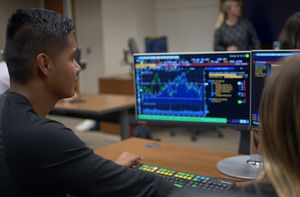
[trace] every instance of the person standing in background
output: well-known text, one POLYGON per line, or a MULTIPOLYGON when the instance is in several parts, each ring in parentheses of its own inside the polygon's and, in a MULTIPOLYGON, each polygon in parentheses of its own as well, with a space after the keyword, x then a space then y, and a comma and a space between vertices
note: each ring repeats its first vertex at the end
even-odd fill
POLYGON ((288 18, 284 25, 284 26, 279 38, 281 49, 300 49, 300 12, 296 12, 288 18))
POLYGON ((242 6, 240 0, 225 0, 221 6, 221 11, 218 19, 216 24, 216 28, 214 36, 214 51, 232 51, 245 50, 260 49, 260 42, 258 38, 257 34, 252 24, 246 19, 242 18, 242 6))

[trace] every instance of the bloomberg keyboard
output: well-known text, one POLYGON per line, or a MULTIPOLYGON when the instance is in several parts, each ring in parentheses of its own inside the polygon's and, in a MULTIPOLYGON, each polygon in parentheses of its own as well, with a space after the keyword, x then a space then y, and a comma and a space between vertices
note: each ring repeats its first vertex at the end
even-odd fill
POLYGON ((205 176, 201 176, 178 171, 164 168, 161 168, 156 166, 143 164, 140 163, 135 166, 132 166, 132 168, 140 170, 145 172, 154 174, 162 177, 166 180, 170 182, 177 187, 181 188, 182 187, 187 187, 208 191, 226 191, 234 187, 235 183, 235 182, 228 180, 211 177, 205 176))

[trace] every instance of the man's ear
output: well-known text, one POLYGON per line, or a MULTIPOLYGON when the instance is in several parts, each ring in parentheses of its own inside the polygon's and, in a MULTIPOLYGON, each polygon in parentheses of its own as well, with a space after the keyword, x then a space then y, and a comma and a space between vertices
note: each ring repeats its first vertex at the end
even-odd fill
POLYGON ((38 73, 42 74, 44 76, 48 76, 49 74, 49 72, 51 68, 52 63, 51 59, 48 55, 44 53, 39 53, 36 59, 37 66, 38 72, 38 73))

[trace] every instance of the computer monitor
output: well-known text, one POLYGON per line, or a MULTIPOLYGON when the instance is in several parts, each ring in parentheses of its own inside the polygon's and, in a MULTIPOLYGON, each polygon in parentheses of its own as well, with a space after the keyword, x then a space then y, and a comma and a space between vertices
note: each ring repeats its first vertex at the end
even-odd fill
POLYGON ((259 125, 259 105, 261 96, 265 82, 266 78, 277 68, 279 67, 279 61, 286 57, 294 55, 300 54, 300 50, 257 50, 252 52, 252 100, 251 111, 252 109, 251 118, 251 126, 255 129, 257 129, 259 125))
POLYGON ((145 39, 145 43, 146 53, 161 53, 168 52, 167 36, 157 36, 155 37, 146 37, 145 39))
POLYGON ((155 122, 177 124, 181 125, 186 123, 207 124, 216 126, 249 127, 250 123, 250 98, 251 52, 211 52, 209 53, 172 53, 150 54, 134 54, 135 89, 136 97, 136 117, 138 121, 155 122))
MULTIPOLYGON (((259 105, 260 99, 266 78, 273 71, 279 66, 279 61, 283 58, 289 56, 294 55, 300 51, 286 50, 257 50, 252 52, 252 72, 251 76, 252 82, 251 105, 251 123, 252 129, 257 130, 259 125, 259 105)), ((263 167, 262 156, 258 155, 245 155, 243 156, 238 156, 227 158, 219 162, 217 165, 218 170, 227 175, 235 177, 249 179, 255 179, 263 167)))

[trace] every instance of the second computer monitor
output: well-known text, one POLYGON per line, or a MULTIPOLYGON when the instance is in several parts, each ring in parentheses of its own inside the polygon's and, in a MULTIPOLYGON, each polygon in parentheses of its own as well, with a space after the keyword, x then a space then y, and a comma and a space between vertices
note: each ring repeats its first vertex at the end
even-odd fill
POLYGON ((156 37, 146 37, 145 39, 145 43, 146 53, 161 53, 168 52, 167 36, 158 36, 156 37))
POLYGON ((251 52, 214 52, 212 53, 185 53, 143 54, 136 54, 134 57, 135 79, 136 105, 136 116, 138 121, 153 121, 185 123, 195 123, 219 125, 250 126, 250 96, 251 52))
POLYGON ((252 111, 251 124, 254 128, 259 126, 259 105, 261 96, 265 82, 266 78, 277 68, 279 67, 279 61, 286 57, 296 55, 300 53, 300 50, 258 50, 252 52, 252 111))

